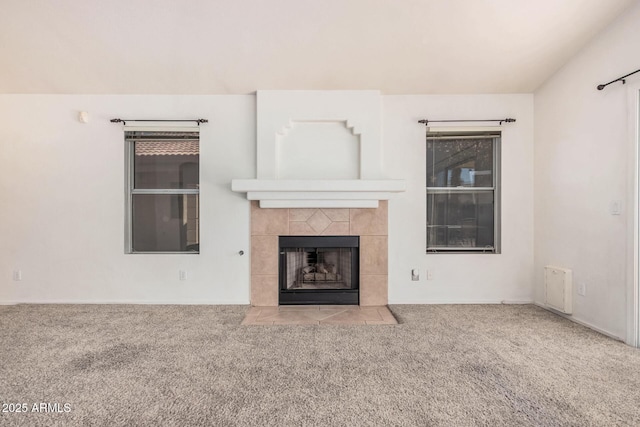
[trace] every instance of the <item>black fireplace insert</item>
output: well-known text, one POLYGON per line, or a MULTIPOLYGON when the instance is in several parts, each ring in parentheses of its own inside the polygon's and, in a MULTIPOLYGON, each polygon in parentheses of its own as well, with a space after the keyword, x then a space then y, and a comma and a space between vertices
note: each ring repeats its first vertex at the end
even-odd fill
POLYGON ((359 236, 279 236, 279 305, 298 304, 340 304, 359 305, 359 236))

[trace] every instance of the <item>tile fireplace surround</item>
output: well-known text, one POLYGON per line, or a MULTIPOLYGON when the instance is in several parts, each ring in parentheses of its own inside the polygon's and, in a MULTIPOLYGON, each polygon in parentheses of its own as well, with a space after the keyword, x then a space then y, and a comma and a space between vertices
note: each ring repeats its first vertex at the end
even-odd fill
POLYGON ((388 304, 388 201, 379 201, 379 208, 337 209, 293 209, 270 209, 260 208, 257 201, 251 201, 251 306, 278 306, 278 236, 315 235, 351 235, 360 236, 360 306, 383 306, 388 304))

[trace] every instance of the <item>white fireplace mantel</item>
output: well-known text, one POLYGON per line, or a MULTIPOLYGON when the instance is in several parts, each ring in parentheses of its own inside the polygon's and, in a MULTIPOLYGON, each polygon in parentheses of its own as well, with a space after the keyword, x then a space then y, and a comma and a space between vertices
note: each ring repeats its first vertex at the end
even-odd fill
POLYGON ((260 200, 260 207, 269 208, 377 208, 379 200, 388 200, 392 194, 405 191, 406 184, 404 180, 279 180, 253 179, 235 179, 232 183, 232 190, 238 192, 246 192, 248 200, 260 200))
POLYGON ((376 208, 379 200, 387 200, 395 193, 405 191, 405 181, 385 178, 382 168, 381 98, 379 91, 257 91, 257 179, 232 179, 232 191, 245 192, 249 200, 259 200, 262 208, 376 208))

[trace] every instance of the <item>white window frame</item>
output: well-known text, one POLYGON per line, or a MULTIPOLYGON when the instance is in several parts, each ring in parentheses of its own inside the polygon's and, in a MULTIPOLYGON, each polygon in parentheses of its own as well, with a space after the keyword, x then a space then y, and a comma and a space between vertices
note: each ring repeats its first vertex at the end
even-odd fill
POLYGON ((427 254, 501 254, 501 149, 503 134, 501 127, 490 127, 474 128, 428 127, 425 142, 425 244, 427 254), (480 247, 429 247, 429 226, 428 222, 429 195, 454 192, 492 192, 494 203, 494 246, 490 248, 480 247), (500 135, 494 139, 493 150, 493 187, 429 187, 426 173, 429 156, 427 148, 429 139, 435 134, 453 138, 457 135, 464 134, 465 137, 483 136, 488 133, 495 133, 500 135))
MULTIPOLYGON (((200 189, 134 189, 134 170, 135 152, 134 154, 135 143, 127 138, 125 133, 124 137, 125 143, 125 254, 199 254, 201 250, 195 251, 134 251, 133 244, 133 195, 140 194, 195 195, 200 195, 200 189)), ((123 126, 125 132, 137 131, 152 132, 196 132, 200 133, 200 127, 153 127, 123 126)), ((198 221, 200 216, 198 213, 198 221)))

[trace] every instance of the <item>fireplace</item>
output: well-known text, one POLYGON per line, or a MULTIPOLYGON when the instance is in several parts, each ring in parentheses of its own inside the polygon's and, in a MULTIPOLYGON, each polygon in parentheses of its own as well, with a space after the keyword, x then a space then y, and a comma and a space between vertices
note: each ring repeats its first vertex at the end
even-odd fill
POLYGON ((388 201, 396 193, 406 191, 405 180, 390 179, 383 170, 381 113, 382 99, 378 91, 258 91, 256 97, 256 165, 255 178, 232 179, 231 190, 245 194, 251 202, 251 274, 250 301, 252 306, 269 307, 292 303, 285 300, 307 294, 348 294, 354 303, 363 306, 382 306, 388 303, 388 201), (343 289, 320 289, 337 285, 330 270, 321 265, 321 271, 312 271, 315 289, 308 292, 304 277, 292 287, 280 284, 280 236, 359 236, 358 256, 351 256, 360 264, 350 270, 358 273, 357 281, 342 285, 343 289))
MULTIPOLYGON (((280 284, 279 279, 280 255, 280 236, 297 237, 357 237, 359 257, 354 256, 358 263, 357 267, 352 267, 352 271, 358 271, 357 298, 355 304, 362 306, 380 306, 388 304, 388 227, 388 203, 383 199, 377 209, 336 209, 314 208, 305 209, 291 208, 273 209, 260 207, 257 201, 251 202, 251 289, 250 300, 252 306, 277 307, 280 303, 280 284)), ((297 244, 289 247, 305 247, 297 244)))
POLYGON ((279 305, 296 304, 348 304, 355 305, 359 304, 359 236, 279 236, 279 305))

